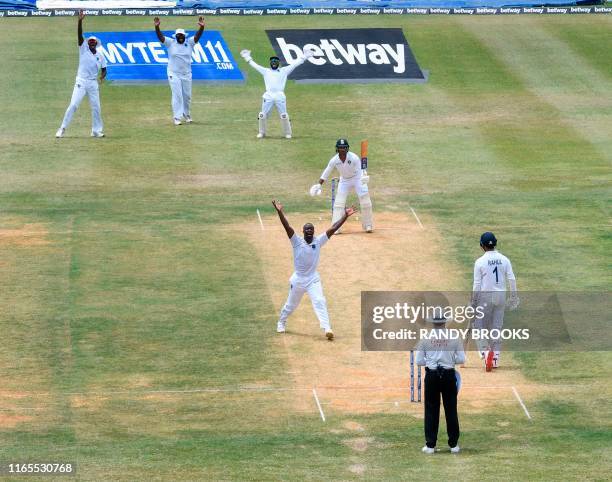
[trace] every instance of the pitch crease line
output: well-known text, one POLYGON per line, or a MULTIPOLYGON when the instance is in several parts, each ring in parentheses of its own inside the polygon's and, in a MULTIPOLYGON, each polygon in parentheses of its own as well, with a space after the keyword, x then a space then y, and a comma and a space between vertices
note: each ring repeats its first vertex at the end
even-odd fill
POLYGON ((421 228, 422 229, 424 229, 424 227, 416 213, 414 209, 410 206, 409 207, 413 215, 421 228))
POLYGON ((520 396, 518 392, 514 386, 511 386, 512 390, 516 398, 523 409, 526 415, 529 420, 533 420, 530 414, 520 396))
POLYGON ((317 406, 321 417, 323 422, 326 422, 326 419, 320 402, 315 388, 313 386, 312 392, 317 406))
POLYGON ((263 231, 265 230, 264 226, 259 209, 256 210, 259 221, 261 228, 262 232, 263 231))
MULTIPOLYGON (((314 389, 307 387, 228 387, 226 388, 201 388, 177 390, 117 390, 82 392, 58 392, 64 395, 75 396, 135 395, 162 394, 188 394, 211 393, 251 393, 309 391, 314 389)), ((409 385, 399 386, 386 386, 372 387, 319 385, 319 389, 326 390, 371 391, 393 390, 404 391, 408 389, 409 385)), ((516 392, 514 396, 518 398, 518 393, 514 386, 506 385, 490 386, 482 385, 467 385, 462 385, 462 389, 473 389, 502 390, 511 389, 516 392)), ((584 388, 584 385, 572 384, 569 385, 551 384, 539 386, 550 389, 584 388)), ((25 392, 29 396, 51 396, 57 394, 49 392, 25 392)), ((0 398, 13 395, 12 391, 0 390, 0 398)), ((523 385, 529 387, 529 384, 523 385)))

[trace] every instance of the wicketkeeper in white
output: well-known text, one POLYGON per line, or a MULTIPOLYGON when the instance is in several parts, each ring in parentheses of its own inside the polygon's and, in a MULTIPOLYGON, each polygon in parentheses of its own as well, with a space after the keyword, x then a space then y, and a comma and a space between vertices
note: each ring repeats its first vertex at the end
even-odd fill
POLYGON ((156 35, 161 43, 166 47, 168 54, 168 60, 167 73, 172 95, 172 99, 173 121, 176 126, 181 125, 183 120, 187 123, 191 123, 190 107, 192 95, 192 56, 195 44, 199 42, 205 27, 204 19, 201 15, 198 20, 198 24, 199 28, 194 37, 188 38, 184 29, 176 29, 172 39, 166 38, 160 30, 160 19, 155 17, 154 22, 156 35))
POLYGON ((283 212, 283 206, 275 199, 272 203, 289 238, 293 249, 294 266, 295 270, 290 279, 290 288, 288 298, 281 311, 276 331, 283 334, 286 330, 286 325, 288 317, 298 306, 304 294, 308 293, 316 315, 327 339, 331 341, 334 336, 330 323, 321 281, 317 268, 319 261, 321 249, 329 239, 355 211, 353 207, 346 209, 343 216, 325 232, 315 238, 315 229, 313 224, 308 223, 303 226, 303 238, 296 235, 294 230, 289 224, 283 212))
MULTIPOLYGON (((484 316, 474 318, 474 329, 502 330, 506 303, 506 282, 510 285, 511 296, 508 305, 509 309, 514 310, 519 306, 519 301, 515 276, 509 259, 495 249, 497 242, 495 235, 491 232, 484 232, 480 239, 480 245, 485 253, 475 262, 472 301, 472 306, 482 306, 484 316)), ((480 358, 485 360, 486 371, 499 367, 500 351, 501 345, 499 339, 495 340, 482 340, 478 342, 480 358)))
POLYGON ((86 13, 79 11, 78 20, 78 28, 79 64, 74 88, 69 106, 65 113, 62 123, 56 134, 57 139, 63 137, 67 128, 71 122, 73 116, 86 94, 90 103, 92 119, 92 126, 91 137, 104 137, 99 93, 98 72, 100 72, 99 82, 102 83, 106 76, 106 61, 104 57, 97 49, 100 45, 99 40, 93 36, 88 37, 86 43, 83 34, 82 23, 86 13))
POLYGON ((265 137, 267 129, 267 119, 274 105, 279 113, 281 124, 286 139, 292 138, 292 130, 289 116, 286 105, 286 97, 284 91, 288 76, 299 66, 303 64, 305 60, 313 56, 312 50, 304 50, 303 55, 293 63, 284 67, 280 67, 280 61, 279 57, 275 56, 270 57, 270 68, 266 68, 259 65, 252 59, 250 50, 242 50, 240 53, 244 60, 263 76, 266 90, 262 97, 263 98, 261 111, 258 115, 259 131, 256 138, 261 138, 265 137))
POLYGON ((360 157, 349 151, 349 142, 345 139, 338 139, 336 143, 336 154, 329 162, 327 166, 321 175, 318 184, 314 184, 310 189, 310 196, 321 195, 321 186, 328 178, 334 169, 337 169, 340 174, 340 179, 333 207, 332 224, 338 221, 344 213, 347 197, 351 190, 355 190, 360 203, 360 209, 363 229, 367 232, 373 232, 373 226, 372 203, 370 197, 368 188, 369 176, 362 171, 360 157))

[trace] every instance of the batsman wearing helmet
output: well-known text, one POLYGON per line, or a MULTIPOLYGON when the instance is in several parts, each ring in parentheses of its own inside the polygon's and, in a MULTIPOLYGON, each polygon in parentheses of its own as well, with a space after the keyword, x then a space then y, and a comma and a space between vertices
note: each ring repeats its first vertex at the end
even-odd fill
MULTIPOLYGON (((497 240, 493 232, 486 232, 481 235, 480 246, 485 253, 475 262, 472 299, 471 303, 482 307, 484 316, 474 319, 474 329, 500 330, 502 329, 506 304, 506 282, 510 285, 511 295, 508 305, 511 310, 517 309, 519 302, 516 281, 510 260, 505 256, 496 250, 497 240)), ((500 341, 493 339, 486 344, 481 340, 479 344, 479 352, 481 359, 485 359, 485 368, 487 372, 499 366, 500 352, 500 341)))
POLYGON ((299 66, 303 64, 305 60, 313 56, 313 52, 309 50, 305 50, 302 56, 293 63, 284 67, 280 67, 280 59, 275 56, 269 58, 270 68, 263 67, 254 62, 251 56, 251 51, 243 49, 240 53, 244 60, 263 76, 266 90, 262 97, 263 98, 261 110, 258 116, 259 130, 256 138, 265 138, 267 130, 267 119, 273 107, 276 107, 280 117, 281 124, 285 138, 290 139, 292 136, 292 130, 289 116, 286 106, 286 97, 284 91, 288 76, 299 66))
POLYGON ((332 224, 341 219, 344 213, 347 197, 351 190, 354 190, 359 198, 362 223, 363 229, 367 232, 372 232, 373 228, 372 203, 370 197, 368 188, 369 176, 362 171, 361 164, 361 159, 354 153, 349 151, 349 144, 347 139, 342 138, 337 140, 336 145, 336 154, 330 161, 320 177, 318 184, 313 185, 310 189, 311 196, 319 195, 321 192, 321 187, 335 168, 340 174, 340 179, 337 193, 333 207, 332 224))

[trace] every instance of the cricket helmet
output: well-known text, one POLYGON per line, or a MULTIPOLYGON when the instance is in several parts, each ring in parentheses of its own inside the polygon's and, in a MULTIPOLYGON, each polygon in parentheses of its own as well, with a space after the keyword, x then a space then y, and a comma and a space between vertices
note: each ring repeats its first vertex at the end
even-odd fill
POLYGON ((493 248, 497 245, 497 240, 495 236, 492 232, 486 232, 481 235, 480 242, 480 246, 488 248, 493 248))
POLYGON ((336 146, 335 144, 336 150, 337 153, 338 151, 338 149, 342 148, 347 150, 347 152, 349 148, 349 144, 347 139, 341 138, 336 141, 336 146))

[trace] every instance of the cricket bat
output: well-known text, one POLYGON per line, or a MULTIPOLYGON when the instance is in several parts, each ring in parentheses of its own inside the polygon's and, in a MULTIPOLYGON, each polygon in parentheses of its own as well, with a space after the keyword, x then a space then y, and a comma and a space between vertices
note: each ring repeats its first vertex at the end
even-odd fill
POLYGON ((364 175, 367 175, 368 159, 368 140, 362 140, 361 143, 361 168, 363 172, 364 175))

